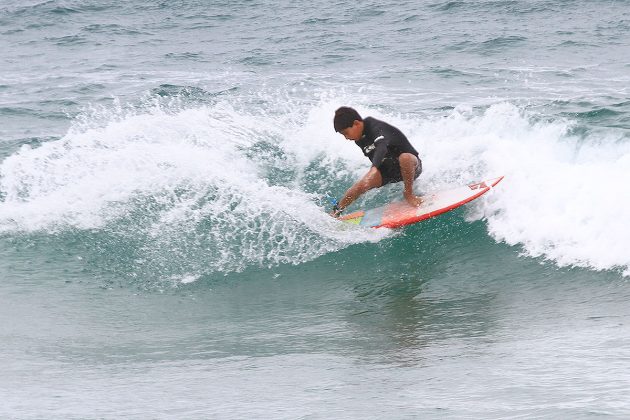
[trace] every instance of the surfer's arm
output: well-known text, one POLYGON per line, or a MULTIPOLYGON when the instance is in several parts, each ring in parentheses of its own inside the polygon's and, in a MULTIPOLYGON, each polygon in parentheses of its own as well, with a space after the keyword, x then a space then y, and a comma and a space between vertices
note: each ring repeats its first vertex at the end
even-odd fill
POLYGON ((341 214, 342 211, 364 193, 371 189, 380 187, 382 182, 382 178, 378 169, 373 165, 368 172, 363 177, 347 190, 342 199, 336 204, 331 213, 332 216, 337 217, 341 214))
POLYGON ((387 153, 388 146, 388 142, 387 137, 381 135, 375 139, 374 143, 375 147, 374 153, 372 157, 372 163, 374 167, 379 168, 382 163, 384 158, 387 153))

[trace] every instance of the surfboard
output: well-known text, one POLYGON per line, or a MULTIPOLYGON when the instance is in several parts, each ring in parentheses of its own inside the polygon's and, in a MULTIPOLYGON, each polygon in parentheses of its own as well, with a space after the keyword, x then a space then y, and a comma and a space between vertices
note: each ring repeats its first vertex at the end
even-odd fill
POLYGON ((394 202, 378 208, 358 211, 338 218, 344 222, 367 227, 378 228, 384 227, 391 228, 397 228, 419 222, 439 215, 459 207, 481 196, 489 191, 504 178, 502 177, 495 178, 421 196, 422 204, 418 207, 413 206, 404 201, 394 202))

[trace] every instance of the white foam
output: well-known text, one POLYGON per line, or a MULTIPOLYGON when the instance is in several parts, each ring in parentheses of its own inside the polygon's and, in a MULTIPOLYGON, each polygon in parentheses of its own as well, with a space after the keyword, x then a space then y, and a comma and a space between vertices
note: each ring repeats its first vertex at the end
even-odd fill
POLYGON ((267 114, 245 114, 224 103, 209 107, 166 111, 158 106, 140 111, 117 111, 110 115, 99 114, 97 119, 81 119, 64 138, 44 144, 36 149, 25 146, 2 162, 0 187, 5 199, 0 205, 0 231, 49 232, 71 228, 99 230, 125 219, 140 231, 130 235, 143 258, 156 266, 161 265, 166 273, 175 271, 195 275, 209 271, 239 271, 253 265, 271 266, 281 263, 299 263, 358 242, 378 240, 387 234, 346 226, 342 227, 319 208, 317 197, 288 185, 270 185, 261 172, 261 167, 247 151, 260 139, 278 142, 286 136, 288 143, 292 137, 267 114))
POLYGON ((427 181, 437 184, 454 181, 463 182, 502 175, 506 176, 493 194, 476 204, 474 217, 486 217, 491 236, 512 245, 520 245, 526 255, 548 258, 561 266, 580 266, 600 270, 620 268, 630 275, 630 226, 627 222, 630 218, 630 143, 622 138, 622 133, 611 131, 601 132, 584 139, 579 139, 569 134, 571 125, 569 121, 533 122, 532 118, 512 105, 505 103, 492 106, 482 115, 475 116, 468 110, 455 110, 447 117, 422 123, 416 130, 415 139, 425 154, 427 181))
POLYGON ((481 179, 506 175, 494 193, 470 206, 470 218, 486 218, 489 232, 497 241, 520 246, 526 255, 546 258, 561 266, 581 266, 599 270, 619 268, 630 274, 630 193, 630 144, 618 132, 607 130, 579 139, 570 135, 571 121, 541 121, 508 103, 494 105, 481 113, 463 105, 444 116, 428 118, 388 115, 332 95, 323 95, 317 100, 289 104, 282 97, 274 111, 226 101, 193 109, 167 109, 157 106, 132 111, 119 109, 96 112, 96 117, 80 118, 66 136, 35 149, 26 146, 0 163, 0 187, 5 199, 0 204, 0 231, 53 231, 66 228, 101 229, 138 213, 148 215, 137 223, 147 241, 136 245, 146 257, 182 265, 178 272, 193 276, 208 269, 223 272, 284 263, 299 263, 359 242, 380 240, 389 233, 347 226, 341 227, 320 209, 317 195, 303 191, 300 183, 307 167, 319 158, 328 173, 320 174, 322 188, 361 175, 370 166, 356 146, 332 130, 332 116, 339 105, 355 105, 362 114, 385 119, 403 130, 423 156, 424 172, 418 183, 421 190, 436 189, 481 179), (283 152, 272 164, 281 169, 295 170, 295 183, 270 184, 258 159, 247 152, 260 140, 283 152), (157 207, 145 212, 147 196, 157 207))

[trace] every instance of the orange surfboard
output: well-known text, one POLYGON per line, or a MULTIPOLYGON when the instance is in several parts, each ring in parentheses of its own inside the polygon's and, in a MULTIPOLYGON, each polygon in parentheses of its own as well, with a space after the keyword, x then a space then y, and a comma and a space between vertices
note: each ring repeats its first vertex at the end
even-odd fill
POLYGON ((396 228, 419 222, 423 220, 437 216, 461 206, 479 197, 489 191, 504 178, 499 177, 447 190, 436 192, 422 197, 422 203, 419 207, 415 207, 403 201, 394 202, 384 206, 367 210, 362 210, 340 217, 342 221, 363 226, 377 228, 383 227, 396 228))

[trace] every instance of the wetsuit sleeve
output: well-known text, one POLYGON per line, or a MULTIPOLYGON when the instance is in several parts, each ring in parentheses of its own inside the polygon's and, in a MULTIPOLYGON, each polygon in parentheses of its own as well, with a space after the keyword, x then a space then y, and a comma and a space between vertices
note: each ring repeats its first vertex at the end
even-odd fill
POLYGON ((379 168, 387 152, 388 148, 388 138, 382 135, 375 139, 374 145, 376 146, 372 160, 373 166, 379 168))

